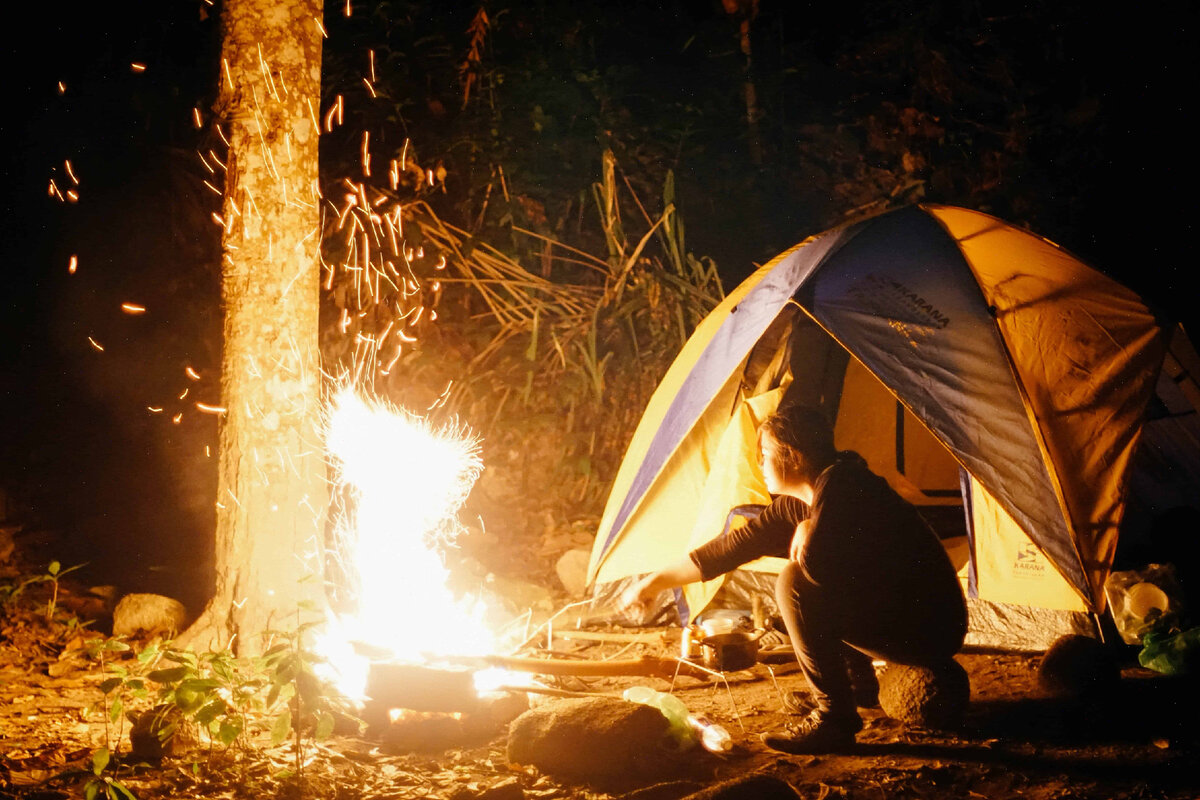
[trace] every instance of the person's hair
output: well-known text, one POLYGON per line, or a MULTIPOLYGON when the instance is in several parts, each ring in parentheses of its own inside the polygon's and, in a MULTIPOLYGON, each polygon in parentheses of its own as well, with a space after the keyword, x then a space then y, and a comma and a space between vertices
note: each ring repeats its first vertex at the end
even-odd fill
POLYGON ((802 473, 826 467, 836 459, 837 451, 834 445, 833 431, 825 414, 816 407, 801 405, 789 405, 780 408, 763 422, 759 434, 768 433, 780 446, 779 456, 785 468, 802 473))

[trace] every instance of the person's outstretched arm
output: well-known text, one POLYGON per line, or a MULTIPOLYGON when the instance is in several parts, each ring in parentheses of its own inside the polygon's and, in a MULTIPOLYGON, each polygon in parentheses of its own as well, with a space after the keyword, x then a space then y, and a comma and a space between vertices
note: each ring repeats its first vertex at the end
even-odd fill
POLYGON ((648 574, 634 583, 621 594, 617 602, 620 611, 624 614, 637 618, 644 617, 648 607, 662 591, 675 588, 688 583, 698 582, 702 580, 701 570, 688 556, 664 568, 648 574))

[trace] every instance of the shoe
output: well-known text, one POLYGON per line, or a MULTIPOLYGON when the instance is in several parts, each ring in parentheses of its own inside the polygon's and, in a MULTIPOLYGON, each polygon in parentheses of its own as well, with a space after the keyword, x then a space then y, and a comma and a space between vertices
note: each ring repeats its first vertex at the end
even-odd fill
POLYGON ((856 734, 863 728, 862 720, 856 713, 851 715, 833 715, 828 712, 814 711, 805 717, 785 727, 784 731, 762 734, 761 740, 771 749, 790 754, 813 754, 833 752, 848 748, 854 744, 856 734))

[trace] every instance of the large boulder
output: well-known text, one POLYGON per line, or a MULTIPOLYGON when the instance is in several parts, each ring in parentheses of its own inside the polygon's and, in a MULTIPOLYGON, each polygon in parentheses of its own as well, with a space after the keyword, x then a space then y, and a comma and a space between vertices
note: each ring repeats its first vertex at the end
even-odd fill
POLYGON ((509 762, 532 765, 547 773, 583 780, 609 779, 622 776, 665 774, 676 766, 669 724, 663 714, 653 707, 610 697, 591 697, 558 700, 527 711, 513 721, 509 730, 507 757, 509 762))
POLYGON ((951 730, 961 726, 969 701, 970 687, 967 671, 955 660, 949 660, 934 668, 903 665, 889 663, 879 676, 880 687, 879 701, 883 711, 890 717, 907 725, 934 729, 951 730))

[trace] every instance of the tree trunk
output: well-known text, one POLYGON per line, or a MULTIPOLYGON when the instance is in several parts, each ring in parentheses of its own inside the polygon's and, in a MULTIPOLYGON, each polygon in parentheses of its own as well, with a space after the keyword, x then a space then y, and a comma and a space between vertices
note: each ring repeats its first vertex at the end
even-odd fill
POLYGON ((737 36, 739 47, 744 59, 742 68, 743 76, 742 92, 746 111, 745 116, 747 125, 748 147, 751 162, 758 167, 763 163, 763 152, 760 133, 759 121, 761 114, 757 99, 757 90, 753 79, 751 35, 752 23, 758 14, 759 0, 722 0, 723 6, 727 14, 736 18, 739 24, 737 36))
POLYGON ((214 598, 181 641, 203 649, 232 645, 240 655, 262 651, 265 631, 291 628, 323 609, 323 518, 327 503, 320 430, 320 377, 318 344, 319 276, 318 117, 320 96, 322 0, 226 0, 222 17, 223 37, 218 116, 229 145, 223 206, 222 273, 224 336, 216 541, 216 584, 214 598))

